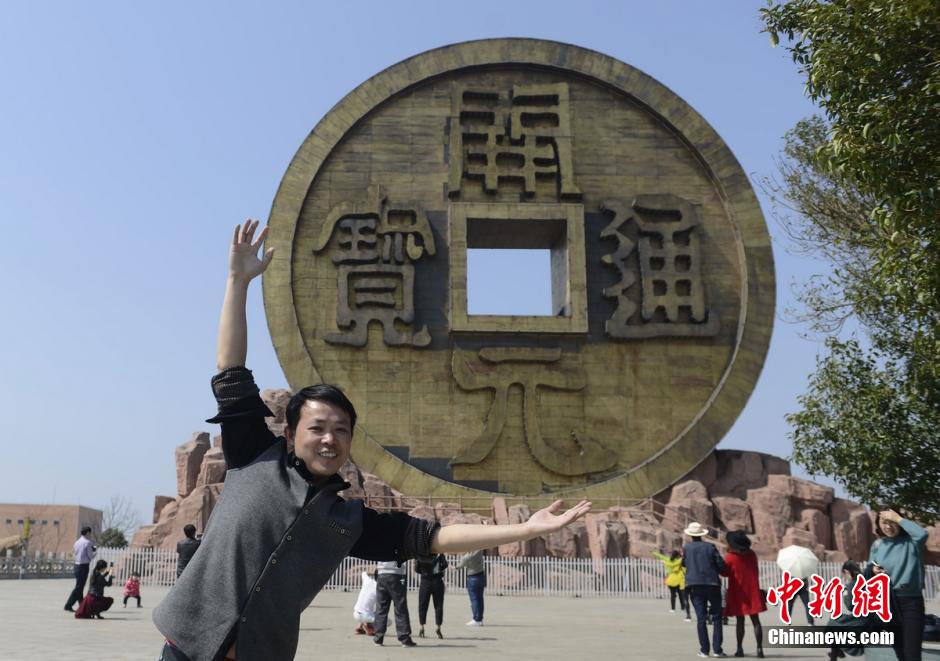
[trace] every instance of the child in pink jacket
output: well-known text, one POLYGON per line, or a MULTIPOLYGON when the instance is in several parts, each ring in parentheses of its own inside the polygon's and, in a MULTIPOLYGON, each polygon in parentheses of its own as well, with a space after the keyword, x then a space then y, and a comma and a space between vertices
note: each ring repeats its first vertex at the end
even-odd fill
POLYGON ((140 576, 138 572, 133 572, 125 584, 123 590, 124 599, 123 602, 125 609, 129 598, 133 597, 137 599, 137 607, 141 608, 140 585, 140 576))

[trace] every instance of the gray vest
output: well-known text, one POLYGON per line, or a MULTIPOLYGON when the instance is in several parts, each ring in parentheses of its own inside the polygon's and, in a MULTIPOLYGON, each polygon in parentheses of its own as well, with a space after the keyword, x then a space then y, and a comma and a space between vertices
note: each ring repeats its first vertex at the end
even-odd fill
POLYGON ((224 489, 208 523, 200 547, 174 587, 154 611, 153 620, 160 632, 193 661, 213 661, 231 631, 237 626, 237 658, 241 661, 293 659, 296 651, 301 613, 311 602, 361 535, 363 504, 359 500, 345 501, 335 494, 346 485, 335 481, 321 488, 309 503, 305 504, 309 485, 297 471, 287 465, 285 440, 281 438, 247 467, 228 471, 224 489))

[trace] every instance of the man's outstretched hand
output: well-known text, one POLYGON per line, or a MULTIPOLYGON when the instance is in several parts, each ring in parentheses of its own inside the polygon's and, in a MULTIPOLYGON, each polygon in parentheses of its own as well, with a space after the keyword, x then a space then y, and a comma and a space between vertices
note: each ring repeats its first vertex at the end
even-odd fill
POLYGON ((239 281, 248 282, 265 271, 273 258, 274 248, 268 248, 264 253, 263 257, 259 257, 259 252, 268 232, 267 226, 263 229, 254 241, 254 235, 260 223, 258 220, 247 219, 244 225, 236 225, 230 250, 229 263, 229 275, 239 281))
POLYGON ((532 534, 538 536, 556 531, 566 526, 580 518, 591 510, 591 503, 584 499, 574 506, 560 514, 556 514, 563 508, 563 500, 557 500, 549 506, 534 513, 525 524, 532 534))

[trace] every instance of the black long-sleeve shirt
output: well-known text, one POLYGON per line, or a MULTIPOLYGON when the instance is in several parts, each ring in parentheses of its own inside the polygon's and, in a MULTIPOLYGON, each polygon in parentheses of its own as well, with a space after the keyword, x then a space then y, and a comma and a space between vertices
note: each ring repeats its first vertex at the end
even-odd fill
MULTIPOLYGON (((222 371, 212 379, 212 387, 218 403, 218 414, 206 422, 221 423, 223 454, 229 469, 236 469, 248 465, 276 442, 277 438, 267 425, 264 418, 274 415, 262 400, 250 370, 243 367, 233 367, 222 371)), ((394 558, 400 562, 413 558, 431 558, 430 544, 439 524, 412 517, 404 512, 379 513, 369 508, 363 508, 363 532, 348 555, 363 559, 378 561, 394 558)), ((304 464, 291 453, 288 457, 291 466, 309 482, 315 480, 304 464)), ((316 487, 311 486, 306 499, 310 500, 316 493, 316 487)), ((332 481, 342 480, 334 474, 332 481)))
POLYGON ((104 597, 104 588, 112 585, 113 577, 109 573, 107 579, 105 577, 102 573, 95 571, 92 575, 90 583, 91 583, 88 594, 98 597, 104 597))

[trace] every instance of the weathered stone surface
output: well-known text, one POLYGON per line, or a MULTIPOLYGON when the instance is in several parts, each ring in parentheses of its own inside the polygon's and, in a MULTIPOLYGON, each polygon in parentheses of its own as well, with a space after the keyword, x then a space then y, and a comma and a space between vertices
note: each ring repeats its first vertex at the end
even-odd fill
POLYGON ((129 545, 132 547, 147 547, 152 546, 151 541, 152 533, 157 524, 139 526, 132 537, 129 545))
POLYGON ((691 521, 697 521, 706 526, 713 526, 713 504, 708 500, 707 491, 703 484, 694 480, 688 480, 673 487, 669 501, 665 508, 664 520, 669 523, 668 528, 678 531, 683 528, 691 521))
POLYGON ((841 551, 833 550, 825 550, 824 553, 823 561, 828 562, 843 563, 849 559, 847 555, 841 551))
POLYGON ((212 447, 216 447, 221 448, 222 446, 222 437, 221 435, 217 435, 212 438, 212 447))
POLYGON ((501 525, 508 524, 509 521, 508 510, 505 498, 501 497, 494 497, 492 500, 492 505, 494 520, 497 525, 501 525))
POLYGON ((567 527, 548 535, 545 539, 546 550, 548 554, 554 557, 569 558, 583 558, 590 557, 590 553, 585 522, 580 520, 567 527))
POLYGON ((434 506, 436 518, 442 521, 446 515, 454 513, 461 513, 461 506, 457 503, 438 502, 434 506))
POLYGON ((718 522, 725 530, 738 530, 752 533, 754 530, 750 507, 747 502, 738 498, 723 496, 717 496, 712 499, 718 522))
MULTIPOLYGON (((658 549, 667 554, 674 550, 681 550, 683 543, 682 535, 678 533, 660 528, 656 532, 656 541, 658 549)), ((628 557, 626 554, 622 557, 628 557)))
POLYGON ((746 499, 747 490, 767 486, 769 475, 790 475, 789 463, 777 457, 763 453, 731 450, 719 450, 714 453, 716 458, 716 479, 712 484, 705 483, 711 497, 724 496, 746 499))
POLYGON ((809 508, 801 511, 799 523, 796 527, 802 528, 812 533, 818 542, 828 549, 832 549, 832 526, 828 516, 819 510, 809 508))
POLYGON ((205 432, 198 432, 193 434, 192 439, 176 448, 177 487, 179 496, 185 498, 195 487, 203 457, 211 447, 209 434, 205 432))
POLYGON ((797 504, 803 508, 813 508, 825 512, 834 499, 834 490, 830 487, 823 486, 807 480, 785 475, 768 475, 768 487, 776 491, 786 494, 797 504))
POLYGON ((781 548, 792 545, 801 546, 806 548, 813 549, 818 545, 818 541, 815 537, 812 532, 798 528, 792 527, 786 529, 781 541, 781 548))
POLYGON ((585 517, 585 524, 589 549, 592 560, 601 561, 606 558, 625 558, 629 551, 628 534, 626 524, 611 517, 605 512, 595 514, 590 514, 585 517))
POLYGON ((707 527, 712 527, 714 523, 713 507, 712 502, 706 499, 695 498, 671 502, 665 506, 664 522, 668 529, 680 532, 691 522, 696 521, 707 527))
MULTIPOLYGON (((266 418, 266 423, 270 430, 277 436, 281 436, 285 435, 286 423, 286 407, 292 393, 288 390, 284 389, 265 389, 260 394, 261 398, 275 416, 272 418, 266 418)), ((293 445, 288 443, 289 446, 293 445)))
POLYGON ((752 542, 751 550, 754 551, 760 560, 775 560, 780 547, 779 544, 766 541, 754 535, 755 536, 751 536, 752 542))
POLYGON ((286 407, 292 395, 291 391, 286 389, 263 389, 260 394, 262 400, 274 415, 272 420, 277 423, 286 423, 286 407))
POLYGON ((649 558, 654 551, 659 551, 660 545, 657 535, 660 529, 658 526, 642 518, 629 518, 625 523, 628 532, 629 546, 628 550, 630 557, 649 558))
POLYGON ((748 489, 746 501, 750 508, 756 536, 770 545, 775 545, 779 547, 781 541, 792 520, 792 509, 789 496, 769 487, 764 487, 757 489, 748 489))
POLYGON ((168 521, 174 518, 178 510, 179 504, 182 499, 178 498, 167 503, 161 511, 157 523, 168 521))
POLYGON ((691 499, 708 499, 708 494, 707 490, 701 482, 694 480, 688 480, 677 484, 673 487, 670 496, 670 502, 678 502, 691 499))
POLYGON ((408 512, 410 516, 423 519, 432 522, 436 521, 435 513, 432 507, 425 504, 422 504, 415 507, 408 512))
POLYGON ((224 482, 227 467, 223 453, 221 448, 211 448, 204 455, 199 474, 195 486, 203 486, 211 484, 216 484, 224 482))
POLYGON ((398 508, 398 502, 391 488, 385 482, 370 474, 363 474, 364 479, 362 486, 365 495, 369 506, 378 511, 390 511, 398 508))
POLYGON ((157 523, 160 517, 160 515, 163 509, 168 503, 173 502, 175 498, 167 496, 158 496, 155 497, 153 512, 153 517, 152 519, 153 523, 157 523))
POLYGON ((859 561, 867 559, 874 536, 870 517, 866 508, 858 503, 845 499, 835 498, 830 507, 830 512, 832 523, 832 544, 836 550, 842 551, 852 560, 859 561))
POLYGON ((485 519, 478 514, 472 513, 464 513, 459 511, 455 512, 452 511, 447 513, 442 517, 440 519, 441 526, 444 527, 456 524, 481 524, 485 519))

